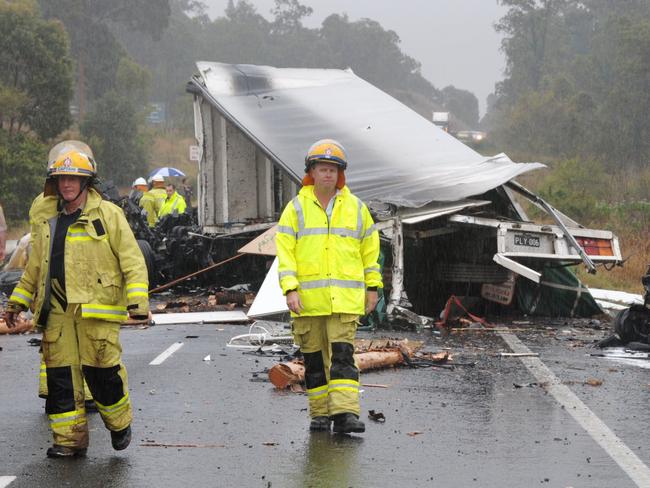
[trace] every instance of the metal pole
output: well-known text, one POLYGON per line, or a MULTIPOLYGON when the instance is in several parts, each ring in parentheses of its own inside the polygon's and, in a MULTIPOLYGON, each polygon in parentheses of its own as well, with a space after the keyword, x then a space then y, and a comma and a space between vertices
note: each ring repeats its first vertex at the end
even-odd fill
POLYGON ((166 289, 180 282, 203 273, 227 263, 234 260, 240 258, 246 254, 238 254, 234 256, 222 261, 190 274, 184 276, 164 285, 162 285, 154 289, 149 291, 149 294, 156 293, 166 289))
POLYGON ((590 274, 596 274, 596 268, 594 263, 584 251, 557 214, 554 208, 543 199, 530 191, 521 185, 513 181, 509 181, 505 185, 542 207, 555 221, 571 244, 577 251, 582 259, 590 274))

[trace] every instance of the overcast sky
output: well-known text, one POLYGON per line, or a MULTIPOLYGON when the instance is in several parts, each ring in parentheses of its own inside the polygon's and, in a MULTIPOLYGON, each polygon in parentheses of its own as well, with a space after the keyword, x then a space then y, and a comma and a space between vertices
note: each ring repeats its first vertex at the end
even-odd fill
MULTIPOLYGON (((333 13, 347 13, 350 20, 369 18, 377 21, 386 29, 394 30, 400 36, 402 51, 416 59, 422 64, 422 74, 438 88, 450 85, 473 92, 478 97, 482 115, 485 109, 486 96, 494 90, 495 83, 503 78, 504 59, 500 49, 500 37, 494 30, 493 25, 506 11, 494 0, 302 0, 302 4, 312 7, 315 13, 304 23, 310 27, 318 27, 324 18, 333 13)), ((209 7, 209 15, 214 18, 222 15, 228 0, 203 0, 209 7)), ((274 0, 249 0, 261 14, 271 19, 270 11, 275 4, 274 0)))

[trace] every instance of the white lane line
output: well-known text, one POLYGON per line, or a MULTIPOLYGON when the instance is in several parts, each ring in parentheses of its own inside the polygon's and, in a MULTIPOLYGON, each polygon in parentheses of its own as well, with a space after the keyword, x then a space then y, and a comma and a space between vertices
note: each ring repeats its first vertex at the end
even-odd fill
MULTIPOLYGON (((567 386, 562 384, 547 366, 537 357, 522 357, 521 360, 527 368, 540 383, 548 383, 545 388, 590 435, 640 488, 650 487, 650 469, 641 461, 639 457, 624 444, 622 440, 579 399, 567 386)), ((501 336, 514 352, 528 353, 532 352, 512 333, 500 333, 501 336)))
POLYGON ((159 355, 155 359, 148 364, 150 365, 159 365, 162 363, 176 351, 183 346, 183 342, 177 342, 172 345, 159 355))
POLYGON ((16 479, 16 476, 0 476, 0 488, 4 488, 6 487, 12 482, 16 479))

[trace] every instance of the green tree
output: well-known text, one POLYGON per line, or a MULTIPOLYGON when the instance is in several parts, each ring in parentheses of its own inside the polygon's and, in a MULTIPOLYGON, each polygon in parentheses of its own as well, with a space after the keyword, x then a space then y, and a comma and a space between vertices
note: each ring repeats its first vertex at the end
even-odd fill
POLYGON ((495 26, 496 31, 503 34, 502 49, 506 56, 506 80, 499 84, 498 89, 502 95, 509 97, 515 97, 529 89, 538 89, 544 75, 553 67, 552 60, 553 41, 558 47, 558 35, 560 31, 558 24, 561 18, 558 14, 569 0, 499 0, 500 4, 508 7, 507 13, 495 26))
POLYGON ((139 129, 138 114, 129 100, 113 91, 109 91, 99 100, 88 114, 81 126, 81 132, 84 138, 92 148, 98 164, 98 172, 101 177, 111 179, 118 184, 125 184, 130 182, 136 177, 142 175, 146 168, 147 154, 146 138, 139 129))
POLYGON ((10 135, 22 129, 31 129, 43 139, 54 137, 70 125, 69 105, 72 95, 71 62, 68 53, 68 45, 65 32, 60 23, 52 21, 44 21, 38 14, 33 4, 27 1, 13 2, 2 0, 0 4, 0 93, 0 120, 8 129, 10 135))
POLYGON ((149 70, 141 66, 128 57, 122 57, 119 63, 116 75, 116 80, 115 89, 117 93, 131 102, 134 107, 138 107, 140 111, 148 104, 151 81, 151 74, 149 70))
POLYGON ((538 189, 541 196, 568 215, 585 225, 589 225, 602 217, 598 203, 607 199, 608 189, 601 184, 609 178, 601 162, 593 160, 570 159, 553 165, 553 171, 547 174, 538 189))
POLYGON ((479 109, 478 100, 474 94, 466 90, 459 89, 452 86, 447 86, 441 90, 444 108, 448 111, 452 113, 471 128, 477 128, 479 120, 479 109))
POLYGON ((332 14, 324 20, 319 35, 324 43, 322 67, 342 68, 351 67, 356 74, 389 93, 404 101, 407 98, 399 93, 409 92, 422 95, 431 103, 426 107, 412 107, 430 118, 433 101, 440 100, 440 93, 421 74, 421 64, 413 58, 403 53, 400 48, 400 38, 394 31, 385 29, 376 21, 366 18, 351 23, 346 15, 332 14), (329 54, 329 61, 324 57, 329 54))
POLYGON ((632 19, 625 17, 611 18, 596 37, 593 52, 591 56, 592 64, 600 75, 591 81, 592 89, 601 102, 598 109, 599 138, 593 142, 598 152, 611 162, 623 161, 629 165, 640 167, 646 164, 650 158, 650 81, 650 16, 643 18, 632 19))
POLYGON ((30 203, 36 195, 42 192, 45 179, 47 159, 47 147, 33 136, 23 133, 11 136, 7 131, 0 129, 0 193, 4 210, 7 218, 13 221, 27 220, 30 203))
POLYGON ((111 30, 111 25, 118 24, 128 29, 140 31, 158 40, 167 27, 170 11, 169 0, 38 0, 46 18, 57 18, 63 22, 70 36, 72 53, 77 63, 77 93, 80 116, 84 116, 88 97, 93 100, 101 97, 115 86, 117 71, 120 61, 126 54, 111 30))
POLYGON ((275 17, 273 24, 273 32, 280 34, 288 34, 304 28, 302 24, 302 19, 309 16, 313 13, 313 9, 309 7, 301 5, 298 0, 275 0, 275 7, 271 10, 275 17))

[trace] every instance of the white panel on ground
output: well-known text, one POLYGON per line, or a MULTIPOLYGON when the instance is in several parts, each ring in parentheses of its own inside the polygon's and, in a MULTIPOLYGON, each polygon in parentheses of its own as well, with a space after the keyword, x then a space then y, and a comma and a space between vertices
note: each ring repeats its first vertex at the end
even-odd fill
POLYGON ((644 305, 644 300, 642 295, 619 291, 594 288, 589 287, 589 290, 594 299, 613 303, 626 306, 622 308, 626 308, 634 304, 644 305))
POLYGON ((243 322, 249 322, 245 313, 241 311, 214 311, 212 312, 196 312, 180 313, 158 314, 153 314, 153 323, 156 325, 182 324, 197 323, 220 323, 243 322))
POLYGON ((248 317, 260 317, 289 311, 280 286, 278 276, 278 259, 276 258, 271 266, 257 295, 248 312, 248 317))

